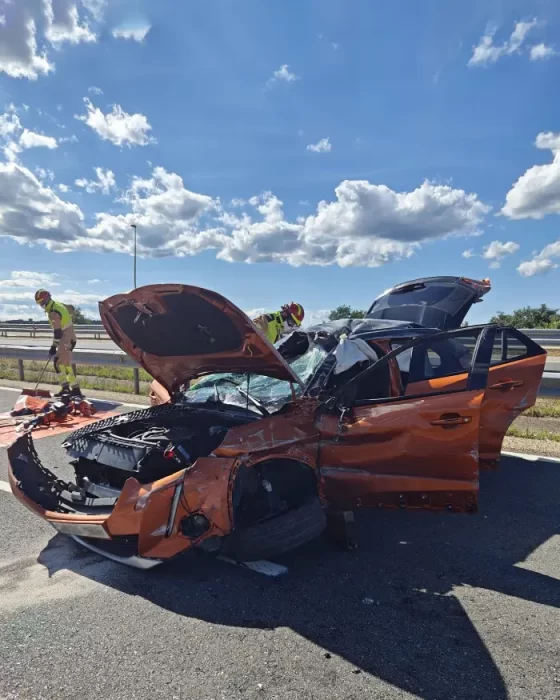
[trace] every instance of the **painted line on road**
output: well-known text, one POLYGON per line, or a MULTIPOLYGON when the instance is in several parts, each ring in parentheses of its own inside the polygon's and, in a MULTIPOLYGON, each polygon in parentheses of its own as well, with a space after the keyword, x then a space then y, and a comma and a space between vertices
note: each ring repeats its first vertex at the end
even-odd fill
MULTIPOLYGON (((98 397, 93 397, 93 400, 105 401, 111 401, 114 403, 118 403, 122 406, 140 409, 151 407, 147 404, 123 403, 115 401, 97 398, 98 397)), ((18 393, 22 393, 22 389, 10 387, 6 387, 0 386, 0 391, 6 391, 18 393)))
POLYGON ((540 461, 546 461, 554 463, 560 463, 560 458, 550 457, 546 456, 527 453, 520 453, 504 451, 500 454, 503 456, 512 457, 522 459, 533 462, 540 461))
POLYGON ((8 482, 5 482, 0 480, 0 491, 3 491, 11 494, 12 492, 11 488, 8 482))

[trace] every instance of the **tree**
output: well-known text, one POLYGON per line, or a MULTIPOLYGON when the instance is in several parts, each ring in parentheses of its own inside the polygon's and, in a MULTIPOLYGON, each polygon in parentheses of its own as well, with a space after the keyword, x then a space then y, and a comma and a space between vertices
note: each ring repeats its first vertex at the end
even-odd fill
POLYGON ((533 329, 538 328, 560 328, 560 314, 558 310, 550 308, 545 303, 538 307, 531 307, 527 306, 514 310, 510 315, 500 311, 490 319, 490 323, 496 323, 505 326, 511 326, 517 328, 533 329))
POLYGON ((359 319, 364 318, 367 312, 363 310, 353 309, 348 305, 341 305, 335 309, 330 312, 329 316, 329 320, 333 321, 337 320, 353 318, 351 319, 359 319))
POLYGON ((78 306, 75 306, 72 315, 74 324, 91 324, 95 323, 95 321, 87 317, 78 306))

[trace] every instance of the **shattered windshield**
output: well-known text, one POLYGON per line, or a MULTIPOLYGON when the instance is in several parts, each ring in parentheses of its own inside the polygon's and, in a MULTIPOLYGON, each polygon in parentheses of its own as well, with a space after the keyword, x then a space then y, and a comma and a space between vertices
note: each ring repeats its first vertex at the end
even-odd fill
MULTIPOLYGON (((273 413, 292 400, 292 391, 289 382, 260 375, 249 375, 249 387, 247 387, 247 374, 221 373, 215 373, 202 378, 183 394, 183 401, 199 403, 218 400, 219 402, 247 408, 247 399, 237 390, 248 391, 251 397, 261 403, 269 413, 273 413)), ((317 347, 313 347, 305 354, 289 363, 304 385, 309 379, 327 354, 324 349, 317 347)), ((301 387, 296 384, 294 388, 297 397, 302 393, 301 387)), ((249 402, 249 411, 258 412, 257 408, 249 402)))

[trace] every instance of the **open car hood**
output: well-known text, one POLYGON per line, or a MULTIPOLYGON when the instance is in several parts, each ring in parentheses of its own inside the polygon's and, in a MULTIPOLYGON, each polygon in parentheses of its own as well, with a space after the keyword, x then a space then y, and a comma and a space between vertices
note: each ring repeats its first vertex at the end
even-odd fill
POLYGON ((423 278, 400 284, 386 291, 374 301, 367 314, 366 318, 413 322, 426 327, 443 330, 459 328, 472 305, 481 301, 483 296, 491 289, 490 279, 479 281, 463 277, 445 277, 423 278))
POLYGON ((157 284, 138 288, 128 293, 113 296, 99 303, 102 322, 112 340, 172 394, 179 390, 182 384, 196 377, 215 372, 260 374, 283 380, 301 382, 282 357, 241 310, 217 293, 197 287, 178 284, 157 284))

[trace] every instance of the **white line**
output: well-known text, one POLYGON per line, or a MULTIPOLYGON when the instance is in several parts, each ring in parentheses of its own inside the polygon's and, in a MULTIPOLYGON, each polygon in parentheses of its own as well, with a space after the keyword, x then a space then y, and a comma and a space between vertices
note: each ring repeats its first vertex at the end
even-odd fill
POLYGON ((12 493, 11 488, 8 482, 0 481, 0 491, 4 491, 11 494, 12 493))
POLYGON ((505 451, 501 451, 503 456, 513 457, 533 462, 538 461, 546 461, 556 463, 560 463, 560 459, 546 456, 526 453, 520 453, 505 451))
MULTIPOLYGON (((141 409, 145 408, 149 408, 149 404, 122 403, 118 400, 106 399, 102 399, 98 397, 93 397, 93 401, 94 400, 104 401, 112 403, 117 403, 121 406, 134 408, 141 409)), ((0 386, 0 391, 6 391, 18 393, 21 393, 22 389, 18 388, 0 386)))
POLYGON ((237 561, 228 557, 222 555, 218 555, 217 559, 233 565, 244 567, 261 574, 272 577, 277 577, 285 574, 289 571, 287 567, 265 560, 246 562, 237 561))

